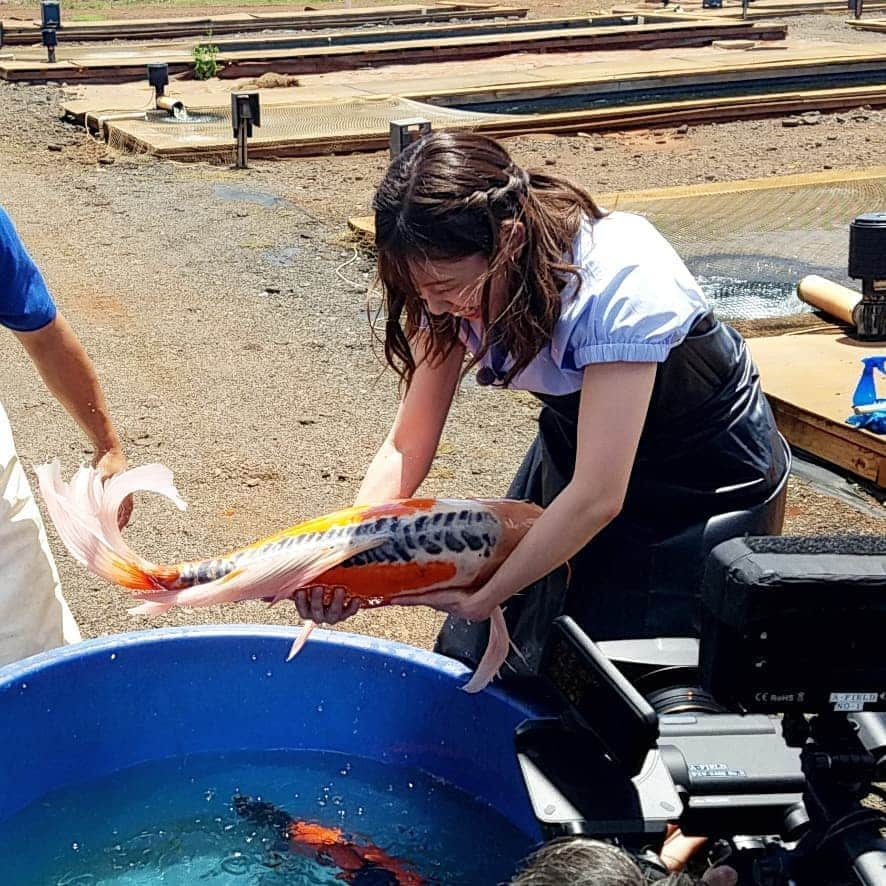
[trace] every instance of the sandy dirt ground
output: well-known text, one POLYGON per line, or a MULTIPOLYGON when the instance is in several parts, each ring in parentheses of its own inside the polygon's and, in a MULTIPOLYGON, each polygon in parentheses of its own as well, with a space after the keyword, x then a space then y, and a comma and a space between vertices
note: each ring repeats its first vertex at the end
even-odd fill
MULTIPOLYGON (((117 154, 58 117, 60 87, 0 84, 0 201, 11 213, 63 310, 79 332, 99 369, 132 464, 160 461, 171 467, 190 510, 181 514, 163 502, 140 498, 127 537, 134 548, 157 561, 213 556, 295 522, 351 503, 371 455, 384 437, 396 407, 396 379, 383 368, 366 313, 373 262, 348 238, 347 217, 365 212, 388 158, 380 153, 255 163, 247 172, 205 164, 180 164, 117 154)), ((580 137, 535 136, 511 140, 508 145, 518 162, 571 176, 591 190, 610 191, 879 164, 886 155, 886 114, 861 107, 850 113, 822 115, 813 125, 787 126, 779 119, 580 137)), ((526 396, 484 390, 467 381, 457 400, 423 494, 502 495, 534 433, 537 406, 526 396)), ((88 444, 44 388, 12 335, 0 336, 0 391, 26 466, 60 456, 66 473, 88 457, 88 444)), ((96 579, 72 561, 50 532, 66 594, 86 637, 158 625, 221 622, 297 623, 294 607, 253 604, 174 612, 154 620, 126 615, 127 595, 96 579)), ((808 534, 884 532, 884 521, 823 495, 801 480, 791 480, 785 532, 808 534)), ((429 647, 441 619, 424 608, 360 613, 346 627, 429 647)), ((858 40, 838 17, 811 16, 789 22, 805 39, 858 40)), ((575 5, 552 3, 533 7, 533 14, 575 12, 575 5)), ((865 36, 886 48, 886 35, 865 36)))

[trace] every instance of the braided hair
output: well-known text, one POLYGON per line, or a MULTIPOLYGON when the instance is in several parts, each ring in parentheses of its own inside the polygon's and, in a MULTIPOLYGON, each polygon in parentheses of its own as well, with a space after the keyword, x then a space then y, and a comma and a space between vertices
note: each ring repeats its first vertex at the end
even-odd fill
POLYGON ((433 364, 444 359, 459 342, 460 319, 448 314, 432 315, 427 309, 412 278, 411 263, 421 259, 452 260, 482 253, 490 267, 481 282, 482 342, 464 372, 479 362, 493 344, 503 347, 513 362, 498 384, 506 386, 550 340, 560 312, 560 294, 570 276, 579 276, 571 260, 571 247, 583 218, 600 218, 605 214, 585 191, 556 176, 527 171, 516 165, 502 145, 490 138, 470 133, 439 131, 418 139, 393 160, 373 199, 378 257, 378 272, 383 291, 385 359, 408 387, 417 366, 409 343, 421 328, 431 336, 426 358, 433 364), (501 274, 506 281, 506 304, 496 317, 490 317, 490 282, 501 274), (515 222, 523 223, 523 245, 511 244, 515 222))

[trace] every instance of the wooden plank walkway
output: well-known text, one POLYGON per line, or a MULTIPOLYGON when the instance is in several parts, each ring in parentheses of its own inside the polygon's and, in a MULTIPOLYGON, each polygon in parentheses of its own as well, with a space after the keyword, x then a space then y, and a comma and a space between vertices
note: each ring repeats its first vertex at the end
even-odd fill
MULTIPOLYGON (((809 14, 831 14, 848 16, 847 3, 843 0, 751 0, 748 6, 747 19, 776 19, 809 14)), ((712 9, 704 8, 701 0, 671 0, 665 5, 659 0, 641 0, 633 5, 626 5, 613 8, 612 12, 630 14, 643 10, 660 12, 671 10, 680 15, 695 15, 721 19, 741 17, 743 13, 741 0, 724 0, 721 8, 712 9)), ((886 10, 886 0, 864 0, 864 10, 866 14, 886 10)))
MULTIPOLYGON (((85 41, 133 40, 229 34, 273 30, 305 30, 381 24, 408 24, 458 19, 507 18, 525 18, 529 8, 516 6, 503 6, 491 3, 440 3, 431 6, 410 4, 349 9, 343 8, 309 12, 306 8, 268 13, 221 13, 213 16, 160 19, 113 19, 93 21, 68 21, 63 14, 60 36, 62 42, 85 41)), ((2 20, 3 45, 31 45, 40 42, 40 21, 9 18, 2 20)))
MULTIPOLYGON (((257 76, 267 71, 292 74, 320 73, 383 65, 480 59, 518 53, 577 52, 703 46, 722 39, 783 40, 786 30, 785 25, 684 19, 643 24, 620 24, 567 28, 546 28, 542 20, 539 31, 438 37, 418 31, 411 35, 391 33, 389 41, 299 48, 274 48, 275 40, 268 40, 266 46, 239 51, 221 49, 217 56, 222 78, 257 76)), ((129 48, 112 47, 94 48, 58 45, 56 64, 47 63, 43 49, 26 49, 14 53, 12 58, 0 59, 0 78, 12 81, 46 82, 51 81, 111 83, 142 79, 147 62, 166 62, 171 74, 189 72, 194 68, 191 43, 129 48)))
MULTIPOLYGON (((869 31, 881 33, 886 33, 886 18, 882 19, 850 19, 847 23, 857 30, 869 31)), ((886 4, 883 8, 886 9, 886 4)))
MULTIPOLYGON (((335 73, 299 76, 299 86, 262 91, 262 103, 315 104, 360 98, 369 99, 394 96, 449 107, 471 107, 478 104, 589 94, 600 95, 637 90, 699 86, 712 81, 734 83, 764 79, 772 82, 808 73, 823 80, 844 71, 886 73, 886 57, 869 46, 821 43, 812 46, 790 40, 762 44, 768 48, 739 51, 717 47, 606 51, 557 55, 512 55, 466 63, 443 62, 413 66, 392 66, 355 70, 346 79, 335 73)), ((81 120, 87 115, 142 110, 150 104, 152 91, 143 77, 128 85, 78 85, 63 105, 68 116, 81 120)), ((169 85, 167 94, 181 99, 187 107, 197 110, 229 104, 230 84, 217 80, 201 82, 180 80, 169 85)), ((672 111, 687 103, 670 102, 672 111)))
MULTIPOLYGON (((676 125, 790 114, 816 110, 846 110, 863 105, 886 108, 886 86, 735 97, 712 97, 703 100, 644 104, 551 114, 469 116, 434 122, 438 128, 467 128, 495 137, 503 138, 538 132, 565 134, 676 125)), ((268 104, 263 112, 263 125, 250 140, 249 154, 260 159, 320 155, 327 153, 385 150, 389 142, 389 120, 419 116, 434 121, 440 107, 414 102, 386 117, 379 111, 378 102, 336 99, 319 103, 301 102, 268 104)), ((145 111, 120 114, 109 113, 85 114, 91 129, 104 129, 112 145, 122 150, 132 149, 182 161, 206 160, 228 160, 232 147, 230 128, 224 121, 229 104, 203 108, 190 107, 192 111, 214 114, 218 119, 213 123, 174 126, 145 119, 145 111)))
POLYGON ((886 354, 886 342, 872 343, 860 342, 829 325, 823 329, 749 340, 749 347, 760 372, 763 388, 772 406, 780 429, 791 445, 805 450, 882 488, 886 488, 886 437, 847 425, 844 420, 852 414, 851 400, 862 369, 861 357, 886 354))

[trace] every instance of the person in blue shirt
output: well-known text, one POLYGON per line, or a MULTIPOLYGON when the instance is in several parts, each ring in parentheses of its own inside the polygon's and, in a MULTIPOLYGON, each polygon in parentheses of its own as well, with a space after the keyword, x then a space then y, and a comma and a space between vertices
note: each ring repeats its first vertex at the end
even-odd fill
MULTIPOLYGON (((506 495, 542 505, 542 515, 484 587, 471 594, 455 588, 400 601, 430 605, 449 613, 435 649, 475 667, 487 643, 489 613, 502 603, 514 648, 502 676, 534 674, 553 618, 568 612, 594 640, 699 635, 699 585, 710 542, 698 528, 717 514, 764 509, 770 532, 780 532, 784 481, 790 460, 742 338, 713 315, 693 277, 670 245, 646 219, 628 212, 604 211, 584 190, 555 175, 521 169, 497 141, 474 134, 438 131, 416 141, 392 162, 374 197, 378 270, 384 295, 384 355, 401 380, 402 398, 391 430, 367 470, 356 500, 364 504, 412 496, 428 474, 460 379, 473 367, 479 385, 532 392, 541 403, 538 434, 506 495)), ((295 597, 300 616, 332 623, 350 615, 338 592, 328 608, 314 588, 295 597)))
MULTIPOLYGON (((93 463, 106 478, 125 469, 128 465, 92 362, 71 327, 58 311, 41 274, 22 243, 7 213, 0 207, 0 322, 18 338, 52 395, 65 407, 89 438, 95 450, 93 463)), ((47 541, 44 526, 16 451, 7 415, 0 404, 0 665, 80 639, 80 633, 61 592, 58 576, 47 541)), ((131 504, 127 502, 120 515, 121 527, 128 521, 131 504)))

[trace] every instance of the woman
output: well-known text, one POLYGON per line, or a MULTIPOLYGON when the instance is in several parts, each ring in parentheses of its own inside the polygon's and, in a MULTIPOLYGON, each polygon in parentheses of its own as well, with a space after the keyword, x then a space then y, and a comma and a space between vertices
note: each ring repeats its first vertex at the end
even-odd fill
MULTIPOLYGON (((786 454, 742 338, 714 318, 691 274, 671 247, 645 219, 628 213, 603 211, 583 190, 558 177, 521 170, 497 142, 479 135, 441 132, 419 139, 392 162, 374 198, 379 273, 385 299, 385 356, 402 381, 403 397, 391 431, 368 468, 357 499, 364 503, 411 497, 428 474, 458 382, 466 370, 476 366, 478 383, 530 391, 542 401, 538 435, 508 492, 508 497, 532 499, 546 510, 488 583, 477 592, 444 591, 414 599, 450 613, 436 649, 475 666, 486 644, 486 617, 502 602, 517 654, 508 659, 515 671, 534 671, 552 618, 569 611, 594 639, 696 634, 697 593, 706 547, 697 528, 713 515, 758 506, 772 496, 786 474, 786 454)), ((301 617, 333 622, 352 614, 337 596, 326 610, 318 594, 301 592, 296 601, 301 617)))

